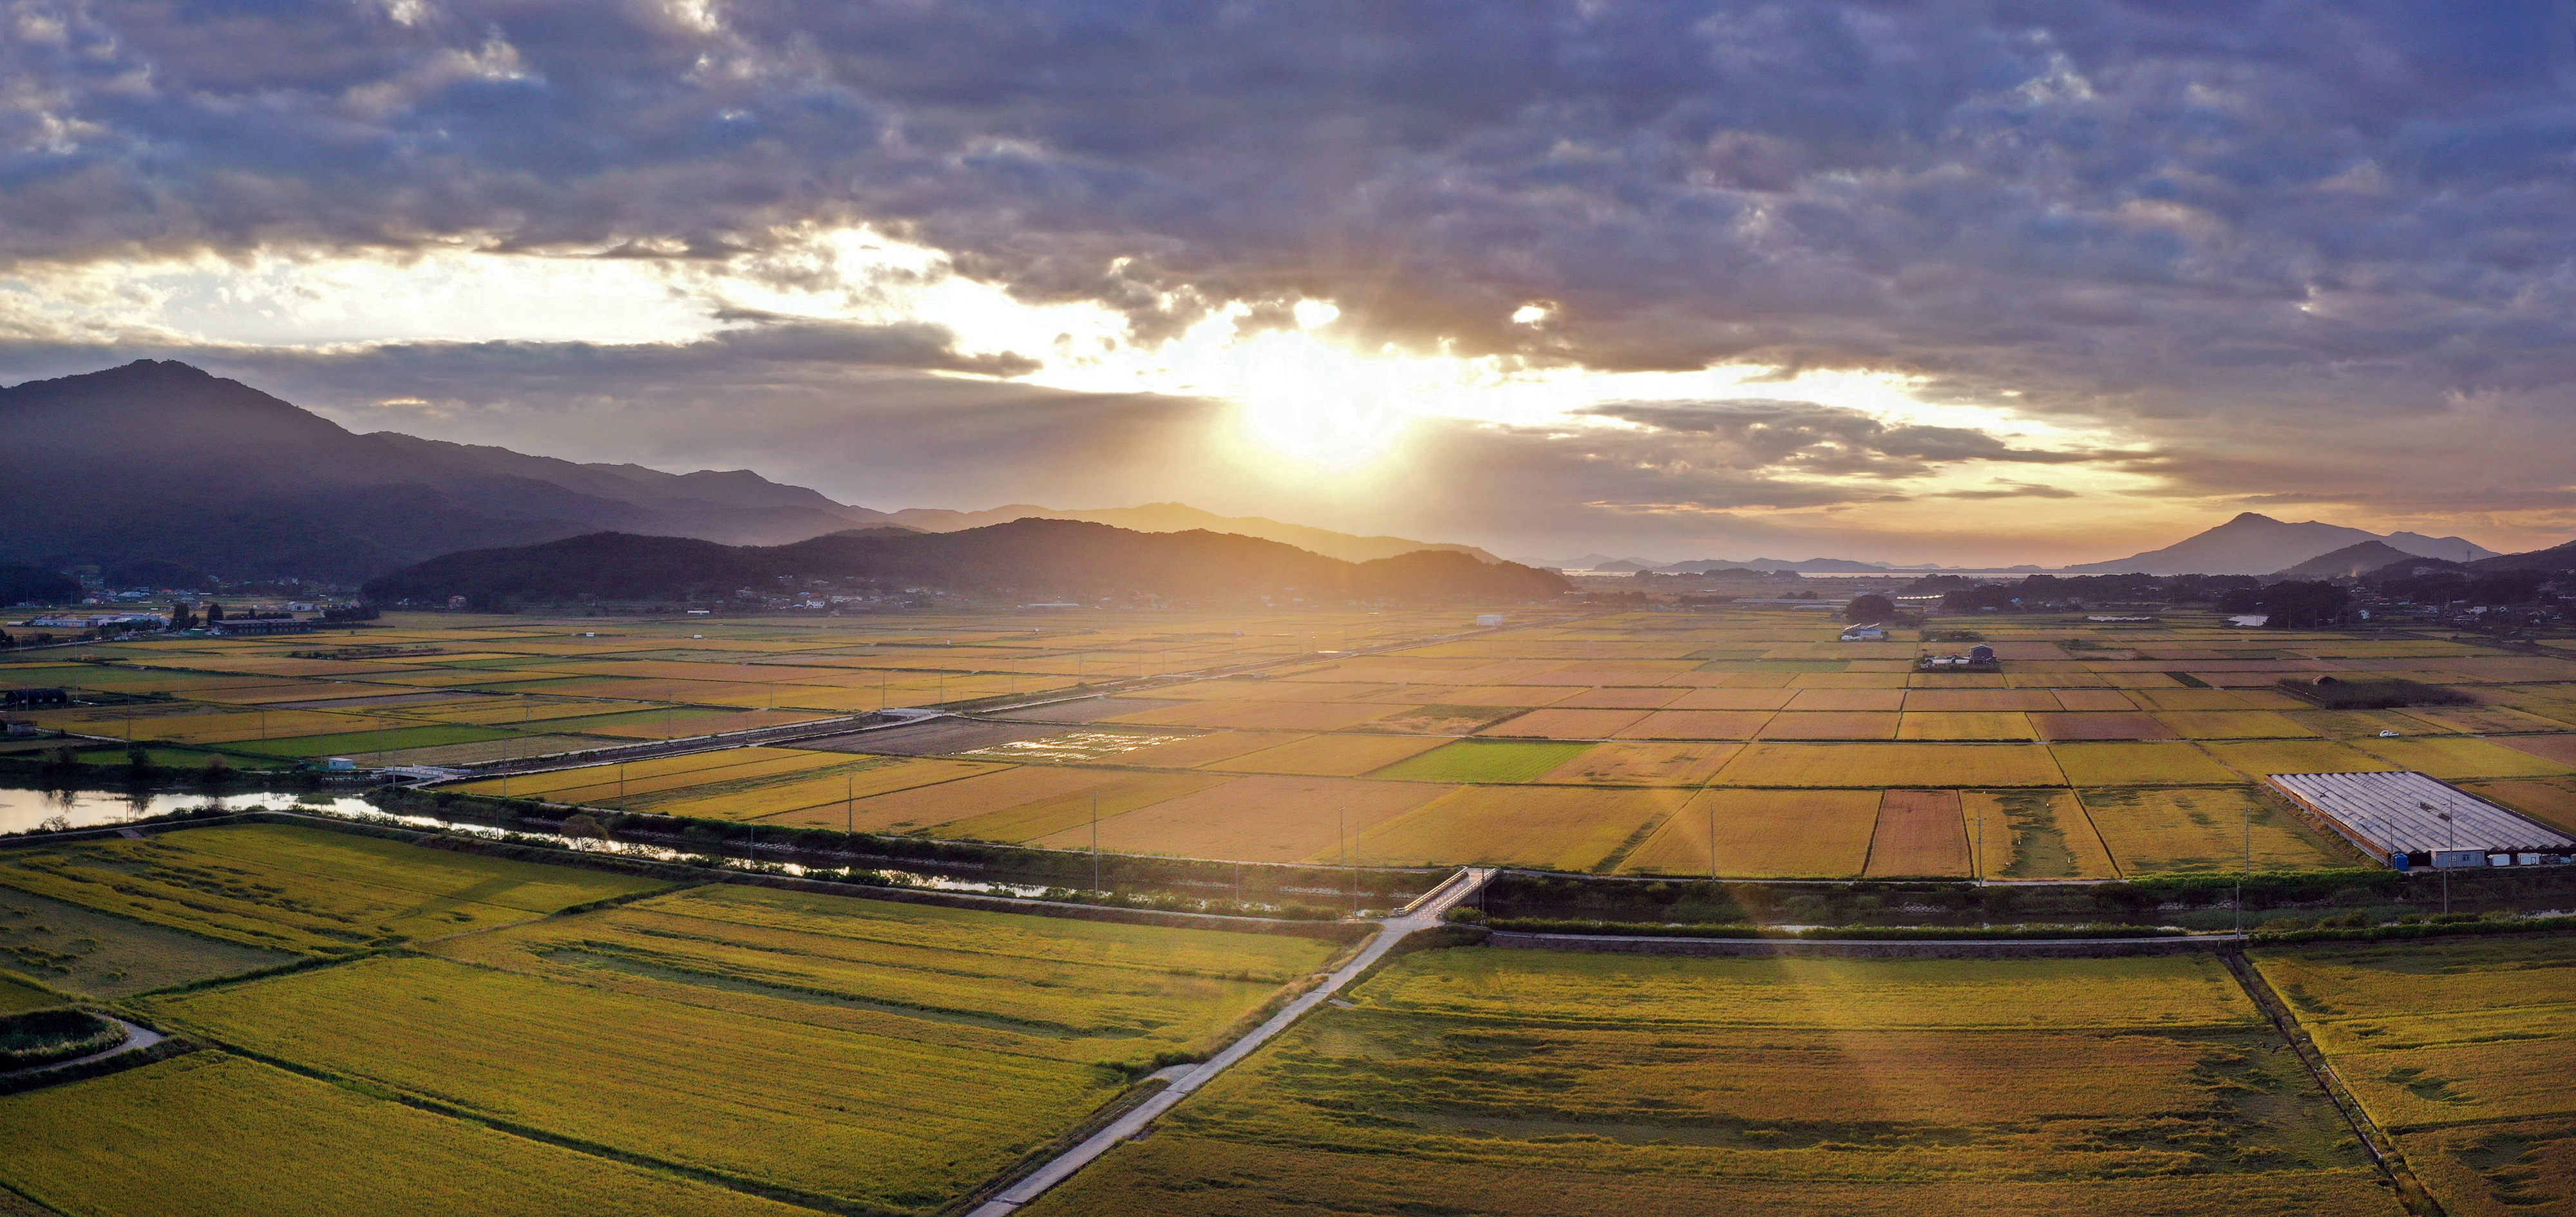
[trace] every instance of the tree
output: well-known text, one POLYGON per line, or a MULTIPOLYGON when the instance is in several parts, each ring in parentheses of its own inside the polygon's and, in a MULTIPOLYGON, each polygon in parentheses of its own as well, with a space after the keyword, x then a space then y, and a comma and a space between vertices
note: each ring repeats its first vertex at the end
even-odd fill
POLYGON ((219 603, 208 601, 206 608, 206 620, 209 625, 220 623, 225 619, 225 611, 219 603))
POLYGON ((2262 589, 2259 600, 2260 609, 2270 617, 2265 626, 2273 628, 2311 628, 2331 624, 2340 616, 2350 599, 2350 592, 2340 585, 2321 581, 2284 581, 2262 589))
POLYGON ((1874 594, 1864 594, 1855 597, 1848 603, 1844 615, 1847 622, 1858 624, 1881 623, 1893 616, 1895 612, 1894 604, 1885 596, 1874 594))
POLYGON ((608 835, 596 818, 585 812, 578 812, 566 818, 561 825, 562 835, 570 838, 603 839, 608 835))

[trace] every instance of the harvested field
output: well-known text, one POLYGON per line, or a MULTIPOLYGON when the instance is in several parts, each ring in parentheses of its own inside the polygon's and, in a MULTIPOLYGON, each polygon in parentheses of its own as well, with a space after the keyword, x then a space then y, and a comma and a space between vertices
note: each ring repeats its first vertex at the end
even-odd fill
POLYGON ((1178 737, 1121 754, 1117 759, 1120 765, 1159 768, 1192 768, 1280 745, 1303 737, 1298 733, 1282 732, 1216 731, 1205 734, 1178 737))
POLYGON ((1733 744, 1718 743, 1611 742, 1590 747, 1536 779, 1544 782, 1610 785, 1697 785, 1709 782, 1738 748, 1733 744))
POLYGON ((2544 761, 2554 761, 2562 766, 2576 766, 2576 735, 2507 735, 2496 742, 2520 753, 2531 753, 2544 761))
POLYGON ((2320 740, 2255 743, 2210 743, 2202 745, 2203 750, 2251 779, 2280 773, 2378 772, 2402 768, 2381 758, 2366 754, 2344 744, 2320 740))
MULTIPOLYGON (((1361 864, 1402 865, 1472 861, 1578 871, 1592 870, 1610 864, 1657 821, 1680 807, 1687 794, 1677 790, 1467 786, 1359 835, 1352 847, 1352 858, 1361 864)), ((1336 861, 1328 850, 1310 858, 1314 861, 1336 861)))
POLYGON ((1684 690, 1677 688, 1648 687, 1613 687, 1588 689, 1551 703, 1551 708, 1568 709, 1659 709, 1682 697, 1684 690))
POLYGON ((12 1129, 9 1155, 0 1160, 0 1184, 63 1210, 106 1217, 157 1217, 177 1213, 215 1217, 385 1217, 464 1212, 495 1217, 658 1217, 676 1212, 721 1217, 792 1217, 807 1210, 454 1120, 237 1057, 204 1051, 135 1070, 0 1098, 0 1122, 12 1129))
POLYGON ((2211 712, 2162 712, 2153 716, 2183 738, 2199 740, 2298 738, 2314 738, 2316 733, 2282 714, 2265 711, 2215 711, 2211 712))
POLYGON ((2242 783, 2244 776, 2215 761, 2195 744, 2179 742, 2134 742, 2054 743, 2049 747, 2072 786, 2229 785, 2242 783))
POLYGON ((1970 844, 1961 809, 1960 793, 1954 790, 1888 790, 1882 795, 1863 877, 1967 876, 1970 872, 1970 844))
POLYGON ((94 840, 25 848, 0 856, 0 883, 104 912, 247 946, 308 954, 326 954, 528 920, 573 904, 657 889, 664 883, 604 872, 517 862, 320 829, 264 824, 242 824, 165 833, 138 840, 94 840))
MULTIPOLYGON (((1337 821, 1352 842, 1369 828, 1445 795, 1451 787, 1417 782, 1382 782, 1323 777, 1243 777, 1102 820, 1099 837, 1104 850, 1238 861, 1291 863, 1330 853, 1338 857, 1337 821)), ((1087 848, 1091 840, 1087 823, 1027 843, 1062 848, 1087 848)))
POLYGON ((1693 689, 1665 708, 1669 711, 1695 710, 1714 711, 1776 711, 1786 708, 1800 692, 1784 689, 1730 688, 1693 689))
POLYGON ((2416 770, 2440 779, 2532 777, 2564 775, 2576 771, 2569 766, 2523 750, 2480 739, 2462 738, 2373 738, 2355 741, 2355 746, 2402 769, 2416 770))
POLYGON ((1953 689, 1915 688, 1904 695, 1904 710, 1923 712, 1990 712, 2057 711, 2062 708, 2056 694, 2043 690, 2005 689, 1953 689))
MULTIPOLYGON (((798 768, 847 763, 845 757, 805 750, 753 747, 667 757, 626 763, 622 766, 628 790, 635 794, 690 785, 687 776, 744 766, 756 766, 732 777, 788 772, 798 768)), ((512 777, 510 793, 522 797, 563 794, 576 796, 557 801, 578 801, 578 793, 604 785, 613 790, 617 784, 619 765, 585 767, 512 777)), ((448 787, 461 793, 498 794, 501 784, 500 779, 486 779, 448 787)))
POLYGON ((2123 876, 2178 871, 2235 871, 2247 867, 2249 829, 2251 867, 2257 870, 2298 870, 2353 866, 2359 860, 2338 842, 2331 843, 2291 813, 2281 810, 2251 787, 2203 789, 2091 789, 2080 791, 2082 803, 2123 876))
POLYGON ((2561 831, 2576 834, 2576 779, 2558 778, 2467 783, 2463 788, 2478 796, 2501 804, 2561 831))
POLYGON ((1647 713, 1643 718, 1615 733, 1618 739, 1740 740, 1753 738, 1773 715, 1768 711, 1660 710, 1647 713))
POLYGON ((1941 743, 1796 743, 1760 742, 1746 745, 1720 774, 1721 781, 1738 786, 1824 787, 1983 786, 2062 786, 2065 780, 2047 750, 2036 745, 1941 743))
POLYGON ((2335 1116, 2219 965, 2205 958, 2039 961, 1894 961, 1830 970, 1809 959, 1708 960, 1518 951, 1428 951, 1401 958, 1350 992, 1356 1008, 1320 1010, 1175 1111, 1153 1137, 1128 1143, 1030 1208, 1034 1217, 1400 1213, 1427 1193, 1460 1212, 1556 1217, 1625 1213, 1863 1213, 2078 1212, 2098 1217, 2200 1213, 2397 1215, 2335 1116))
POLYGON ((900 760, 866 761, 843 767, 799 770, 785 775, 747 779, 742 784, 715 782, 636 801, 635 809, 661 815, 730 820, 752 820, 840 803, 1000 771, 1001 765, 950 760, 905 758, 900 760))
POLYGON ((249 972, 297 961, 301 956, 280 951, 263 950, 100 913, 82 906, 0 886, 0 967, 36 979, 54 988, 101 998, 120 998, 174 985, 249 972))
POLYGON ((1905 708, 1907 693, 1896 689, 1825 689, 1812 688, 1793 691, 1791 699, 1783 709, 1798 712, 1860 712, 1893 713, 1905 708))
POLYGON ((1463 704, 1432 704, 1419 706, 1371 721, 1371 730, 1454 736, 1469 734, 1519 712, 1516 708, 1463 704))
POLYGON ((2091 821, 2072 792, 2063 790, 1961 791, 1963 814, 1969 823, 1971 839, 1982 844, 1976 871, 1981 877, 2014 880, 2075 879, 2112 879, 2120 876, 2091 821))
POLYGON ((1629 855, 1620 869, 1626 873, 1700 875, 1751 877, 1857 877, 1867 862, 1881 798, 1879 792, 1854 790, 1803 791, 1712 789, 1664 822, 1658 832, 1629 855))
POLYGON ((1535 710, 1503 721, 1485 729, 1482 734, 1494 736, 1530 737, 1569 739, 1606 739, 1644 719, 1647 712, 1638 710, 1565 710, 1550 708, 1535 710))
MULTIPOLYGON (((1095 817, 1105 819, 1226 784, 1230 779, 1215 774, 1100 771, 1081 771, 1088 780, 1076 787, 938 825, 932 831, 937 836, 1013 843, 1042 840, 1089 824, 1095 817)), ((936 803, 947 785, 919 791, 925 801, 936 803)), ((970 780, 995 781, 1007 774, 970 780)), ((859 813, 857 808, 845 812, 845 820, 859 813)), ((828 820, 827 808, 817 810, 817 815, 828 820)))
MULTIPOLYGON (((2059 688, 2054 692, 2063 710, 2071 712, 2126 712, 2140 708, 2137 702, 2129 693, 2108 689, 2059 688)), ((2072 681, 2075 674, 2068 674, 2061 679, 2072 681)))
POLYGON ((1322 776, 1356 776, 1443 746, 1443 739, 1414 736, 1335 734, 1310 737, 1204 766, 1206 771, 1322 776))
POLYGON ((2074 740, 2172 740, 2182 738, 2177 730, 2157 717, 2142 713, 2092 712, 2070 713, 2034 713, 2027 718, 2042 739, 2051 741, 2074 740))
POLYGON ((1210 701, 1184 704, 1135 714, 1122 715, 1107 721, 1143 725, 1182 725, 1243 730, 1273 730, 1326 732, 1352 728, 1390 713, 1390 707, 1380 704, 1295 702, 1210 701))
POLYGON ((1102 762, 1123 763, 1130 756, 1164 744, 1194 737, 1188 734, 1148 733, 1131 729, 1058 729, 1055 733, 1035 738, 1013 739, 955 754, 955 759, 987 762, 1073 764, 1102 762))
POLYGON ((1894 713, 1848 713, 1784 711, 1770 717, 1758 734, 1759 739, 1847 740, 1886 740, 1895 738, 1901 715, 1894 713))
POLYGON ((2035 736, 2027 715, 2007 712, 1907 712, 1902 715, 1896 738, 1918 740, 2030 740, 2035 736))
POLYGON ((940 718, 919 723, 801 741, 798 747, 819 750, 913 756, 944 756, 994 748, 1001 745, 1042 739, 1063 732, 1061 725, 993 722, 968 719, 940 718))
POLYGON ((1591 750, 1590 746, 1577 743, 1548 743, 1480 739, 1456 741, 1385 768, 1371 775, 1379 780, 1405 781, 1505 783, 1533 781, 1591 750))

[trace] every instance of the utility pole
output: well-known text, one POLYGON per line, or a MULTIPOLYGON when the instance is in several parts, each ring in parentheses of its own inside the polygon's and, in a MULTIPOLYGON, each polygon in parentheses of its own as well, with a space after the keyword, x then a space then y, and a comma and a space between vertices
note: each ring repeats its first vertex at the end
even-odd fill
POLYGON ((854 774, 845 775, 845 836, 854 832, 854 774))
POLYGON ((2243 891, 2246 879, 2250 877, 2251 855, 2251 803, 2244 807, 2244 861, 2236 887, 2235 908, 2236 932, 2241 935, 2243 931, 2243 891))
POLYGON ((618 808, 622 811, 627 809, 626 792, 626 762, 620 761, 618 771, 618 808))
POLYGON ((1099 831, 1099 797, 1096 789, 1092 796, 1091 834, 1092 838, 1093 872, 1093 891, 1098 892, 1103 890, 1101 886, 1099 831))
POLYGON ((1982 869, 1982 804, 1978 804, 1975 822, 1975 838, 1973 847, 1972 874, 1975 882, 1981 886, 1983 882, 1982 869))
MULTIPOLYGON (((2450 913, 2449 868, 2448 863, 2451 859, 2445 858, 2442 865, 2436 865, 2442 880, 2442 913, 2446 916, 2450 913)), ((2448 810, 2434 813, 2446 824, 2449 851, 2456 852, 2456 824, 2452 814, 2448 810)), ((2429 803, 2419 802, 2419 810, 2434 811, 2429 803)))
POLYGON ((1710 880, 1714 882, 1718 879, 1719 865, 1717 839, 1714 827, 1714 803, 1708 798, 1707 781, 1704 777, 1699 793, 1704 808, 1710 856, 1709 873, 1710 880))
POLYGON ((1346 809, 1337 808, 1337 844, 1345 868, 1350 877, 1345 880, 1348 887, 1350 915, 1355 917, 1357 910, 1357 895, 1355 881, 1355 869, 1351 868, 1347 845, 1346 822, 1346 809))

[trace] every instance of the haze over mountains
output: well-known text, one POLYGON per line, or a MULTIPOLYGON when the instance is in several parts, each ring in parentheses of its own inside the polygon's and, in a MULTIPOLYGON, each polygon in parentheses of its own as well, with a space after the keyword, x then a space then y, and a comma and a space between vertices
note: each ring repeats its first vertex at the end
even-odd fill
POLYGON ((734 545, 780 545, 853 528, 896 526, 941 533, 1030 516, 1074 518, 1150 532, 1208 529, 1277 540, 1345 561, 1365 561, 1423 549, 1457 549, 1488 563, 1496 559, 1480 550, 1382 537, 1359 537, 1256 518, 1227 519, 1176 504, 1077 512, 1018 506, 977 513, 922 510, 890 513, 839 503, 809 488, 775 483, 750 470, 669 473, 630 464, 589 464, 385 432, 359 434, 259 390, 178 362, 142 360, 112 369, 0 389, 0 426, 7 436, 10 477, 0 481, 0 511, 14 526, 0 534, 0 559, 60 568, 90 564, 111 568, 155 561, 232 578, 288 576, 354 582, 447 552, 539 542, 603 531, 692 538, 734 545))
MULTIPOLYGON (((16 527, 0 534, 0 559, 56 568, 162 563, 230 578, 291 576, 355 582, 457 551, 515 547, 601 532, 688 538, 734 546, 781 546, 856 528, 958 533, 1031 518, 1077 521, 1145 533, 1213 532, 1272 541, 1345 563, 1365 563, 1425 550, 1455 552, 1489 565, 1501 560, 1478 547, 1336 532, 1259 517, 1226 517, 1178 503, 1072 510, 1018 504, 981 511, 865 509, 746 470, 671 473, 632 464, 590 464, 386 432, 359 434, 261 391, 181 363, 143 360, 104 371, 0 389, 0 418, 13 460, 0 488, 0 508, 16 527)), ((2499 555, 2462 538, 2368 531, 2316 521, 2291 523, 2250 512, 2176 544, 2121 559, 2062 568, 2066 573, 2231 574, 2317 578, 2364 574, 2409 558, 2473 564, 2499 555)), ((1655 561, 1595 554, 1529 565, 1588 570, 1690 572, 1735 568, 1812 573, 1909 573, 1964 569, 1835 558, 1655 561)))
POLYGON ((2219 574, 2270 575, 2349 546, 2376 541, 2401 555, 2464 562, 2497 556, 2494 552, 2458 537, 2433 538, 2405 531, 2386 535, 2315 521, 2290 523, 2248 511, 2218 526, 2171 546, 2121 559, 2066 567, 2071 573, 2219 574))

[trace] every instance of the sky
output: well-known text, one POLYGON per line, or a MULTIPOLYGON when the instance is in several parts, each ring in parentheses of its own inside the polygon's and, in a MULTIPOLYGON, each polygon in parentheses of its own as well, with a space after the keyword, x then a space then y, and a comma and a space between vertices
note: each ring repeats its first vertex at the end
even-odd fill
POLYGON ((1117 506, 1166 500, 1359 532, 1473 543, 1516 557, 1839 558, 1977 565, 2102 560, 2161 545, 2247 510, 2531 550, 2576 535, 2576 0, 1701 3, 764 0, 0 1, 0 383, 173 357, 246 381, 350 426, 676 470, 746 467, 868 507, 1117 506))

